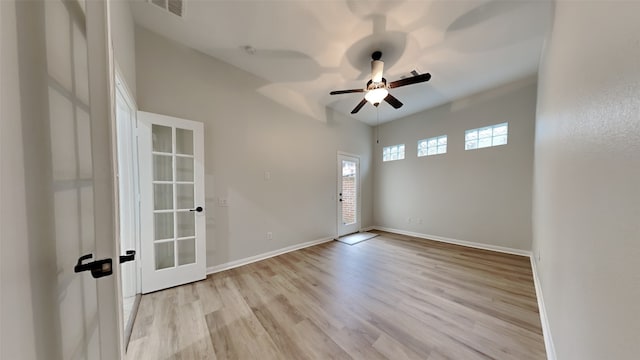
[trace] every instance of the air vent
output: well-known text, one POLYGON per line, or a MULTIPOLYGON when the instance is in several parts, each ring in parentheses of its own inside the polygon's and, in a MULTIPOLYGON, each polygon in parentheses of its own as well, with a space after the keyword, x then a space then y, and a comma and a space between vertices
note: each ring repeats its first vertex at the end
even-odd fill
POLYGON ((180 17, 183 17, 184 11, 184 4, 183 0, 149 0, 147 1, 171 13, 180 17))

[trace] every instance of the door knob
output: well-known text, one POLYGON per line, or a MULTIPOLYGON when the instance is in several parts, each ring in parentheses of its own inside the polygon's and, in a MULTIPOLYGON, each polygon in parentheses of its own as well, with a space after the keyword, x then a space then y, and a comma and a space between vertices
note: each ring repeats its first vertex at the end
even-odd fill
POLYGON ((127 250, 126 253, 126 255, 120 255, 119 258, 120 263, 124 263, 126 262, 133 261, 135 258, 136 251, 134 250, 127 250))
POLYGON ((203 211, 203 207, 197 206, 199 207, 197 207, 194 209, 190 209, 189 211, 201 212, 203 211))
POLYGON ((110 258, 83 263, 84 260, 89 260, 93 258, 93 254, 88 254, 80 257, 77 263, 74 268, 74 272, 77 273, 85 271, 90 271, 94 278, 98 278, 111 275, 113 271, 112 270, 112 259, 110 258))

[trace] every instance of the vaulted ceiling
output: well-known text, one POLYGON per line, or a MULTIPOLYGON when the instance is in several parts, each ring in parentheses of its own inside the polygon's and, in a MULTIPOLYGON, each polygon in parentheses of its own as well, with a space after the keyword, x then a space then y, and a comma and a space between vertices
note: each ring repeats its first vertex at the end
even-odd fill
POLYGON ((372 125, 406 116, 482 90, 494 87, 536 73, 544 38, 552 19, 552 3, 546 0, 458 1, 453 0, 375 1, 352 0, 261 0, 192 1, 186 0, 182 19, 144 0, 132 4, 136 24, 265 79, 269 83, 256 91, 298 112, 324 121, 326 106, 372 125), (379 114, 369 103, 356 115, 348 114, 363 97, 360 93, 330 96, 329 91, 339 89, 363 88, 370 75, 371 52, 380 50, 385 64, 385 78, 391 81, 410 75, 411 71, 432 73, 432 81, 390 90, 405 105, 397 111, 384 102, 379 107, 379 114))

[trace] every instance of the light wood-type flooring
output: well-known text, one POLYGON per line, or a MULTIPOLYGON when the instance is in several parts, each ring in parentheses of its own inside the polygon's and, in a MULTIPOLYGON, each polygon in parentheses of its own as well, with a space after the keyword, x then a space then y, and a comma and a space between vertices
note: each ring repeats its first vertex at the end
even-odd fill
POLYGON ((463 247, 382 232, 379 237, 351 246, 335 241, 297 251, 209 276, 206 280, 142 296, 126 359, 351 359, 519 359, 545 359, 545 351, 529 258, 463 247))

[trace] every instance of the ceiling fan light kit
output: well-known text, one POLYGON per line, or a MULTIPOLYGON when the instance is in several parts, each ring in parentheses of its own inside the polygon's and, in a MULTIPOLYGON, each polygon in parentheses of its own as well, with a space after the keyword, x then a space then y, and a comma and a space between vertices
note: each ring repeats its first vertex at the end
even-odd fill
POLYGON ((364 99, 351 111, 352 115, 356 113, 368 102, 377 107, 383 101, 389 103, 393 108, 397 109, 403 106, 403 103, 389 93, 388 89, 429 81, 431 77, 430 73, 419 74, 389 83, 383 77, 384 62, 380 60, 382 55, 381 51, 376 51, 372 53, 371 70, 371 80, 369 80, 365 89, 361 89, 339 90, 330 92, 330 95, 334 95, 361 92, 365 92, 364 99))
POLYGON ((382 100, 383 101, 388 95, 388 91, 386 88, 382 87, 383 88, 378 88, 367 91, 365 95, 365 99, 370 103, 375 106, 378 106, 382 100))

